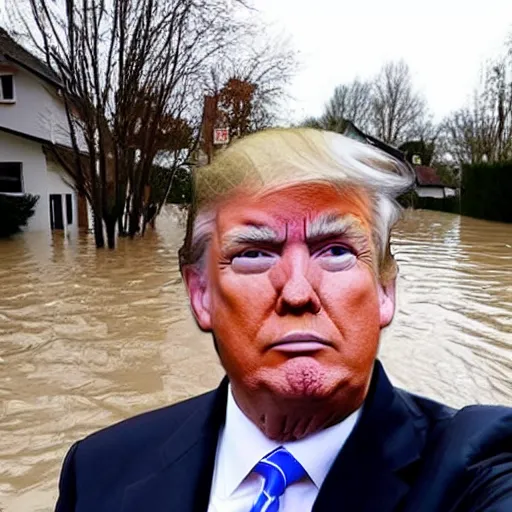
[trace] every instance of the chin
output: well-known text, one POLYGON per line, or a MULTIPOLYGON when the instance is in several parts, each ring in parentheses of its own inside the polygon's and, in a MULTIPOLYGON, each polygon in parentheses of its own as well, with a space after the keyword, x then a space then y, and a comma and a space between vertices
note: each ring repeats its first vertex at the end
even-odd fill
POLYGON ((338 389, 343 380, 343 372, 338 368, 333 368, 319 362, 313 358, 309 357, 295 357, 283 363, 278 367, 264 372, 264 378, 266 386, 270 388, 273 393, 280 395, 284 398, 296 399, 305 398, 320 399, 330 397, 338 389))

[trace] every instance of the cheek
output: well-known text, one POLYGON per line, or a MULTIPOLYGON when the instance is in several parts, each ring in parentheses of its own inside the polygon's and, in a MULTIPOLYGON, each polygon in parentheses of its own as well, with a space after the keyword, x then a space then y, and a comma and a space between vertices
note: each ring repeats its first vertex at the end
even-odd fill
POLYGON ((220 276, 215 285, 215 289, 212 295, 212 315, 215 322, 214 329, 217 328, 227 332, 236 331, 239 338, 241 332, 245 338, 257 331, 263 319, 271 313, 275 299, 275 292, 268 279, 265 275, 235 275, 228 270, 220 276))
POLYGON ((260 276, 235 276, 224 275, 217 282, 212 294, 212 329, 217 340, 220 358, 225 369, 232 379, 243 378, 245 374, 250 374, 259 367, 259 349, 255 341, 257 339, 259 330, 273 310, 273 291, 268 283, 260 276))
POLYGON ((324 276, 323 283, 323 298, 324 306, 329 315, 339 329, 349 341, 353 340, 370 341, 380 332, 379 304, 377 287, 373 275, 367 268, 358 265, 352 269, 340 274, 338 278, 331 276, 324 276))

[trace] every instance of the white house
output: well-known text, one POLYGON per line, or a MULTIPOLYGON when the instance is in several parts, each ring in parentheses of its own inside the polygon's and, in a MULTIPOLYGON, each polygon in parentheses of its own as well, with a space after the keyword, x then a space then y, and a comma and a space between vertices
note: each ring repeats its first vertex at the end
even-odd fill
POLYGON ((47 66, 15 42, 4 30, 0 28, 0 194, 30 194, 39 196, 34 215, 30 218, 26 231, 41 231, 55 229, 63 230, 67 232, 76 232, 79 225, 87 226, 87 216, 83 217, 84 205, 80 204, 80 224, 78 197, 72 180, 57 162, 46 155, 45 146, 50 143, 65 147, 71 147, 67 126, 66 114, 63 102, 59 96, 60 85, 58 79, 47 66))

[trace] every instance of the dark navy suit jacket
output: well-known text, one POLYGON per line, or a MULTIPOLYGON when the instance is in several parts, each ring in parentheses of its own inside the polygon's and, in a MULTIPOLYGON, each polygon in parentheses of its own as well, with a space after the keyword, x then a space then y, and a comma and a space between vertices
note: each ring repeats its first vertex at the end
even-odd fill
MULTIPOLYGON (((318 495, 313 511, 374 512, 512 512, 512 410, 502 407, 471 406, 457 411, 432 401, 409 394, 392 386, 378 362, 360 420, 335 461, 318 495)), ((175 405, 138 416, 94 434, 74 445, 65 459, 60 482, 60 495, 56 508, 56 512, 207 512, 219 428, 225 417, 227 386, 226 379, 217 390, 175 405)))

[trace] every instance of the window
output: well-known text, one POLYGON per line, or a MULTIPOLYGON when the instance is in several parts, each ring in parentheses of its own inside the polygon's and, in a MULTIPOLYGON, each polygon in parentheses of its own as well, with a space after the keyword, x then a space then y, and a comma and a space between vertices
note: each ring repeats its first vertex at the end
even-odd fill
POLYGON ((23 193, 22 172, 22 164, 15 162, 0 162, 0 193, 23 193))
POLYGON ((64 230, 64 222, 62 204, 62 194, 50 194, 49 197, 50 214, 51 230, 64 230))
POLYGON ((14 87, 14 76, 11 74, 0 74, 0 102, 15 102, 14 87))

